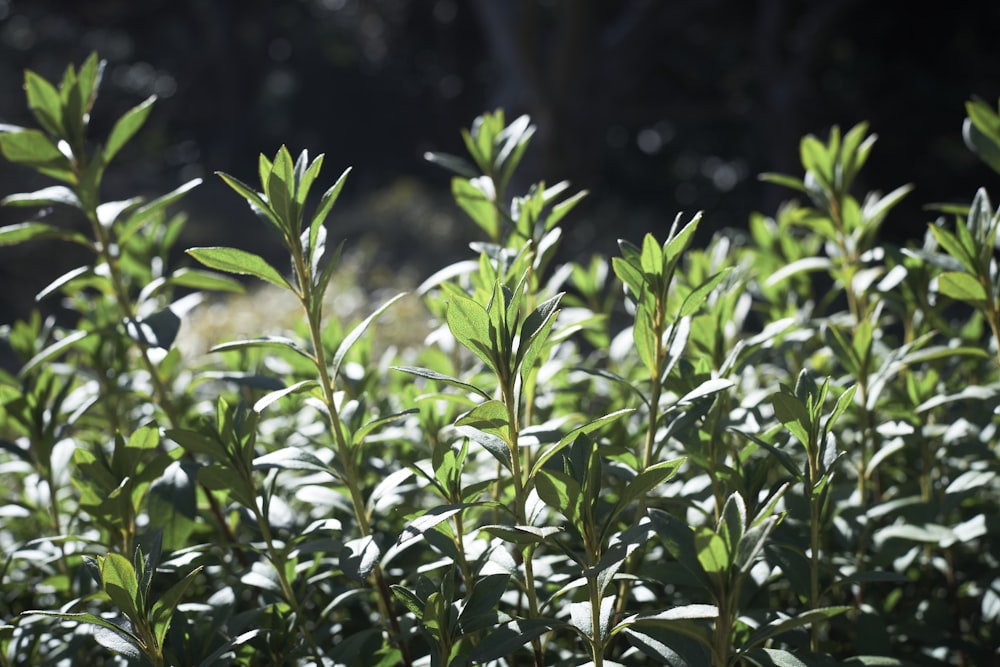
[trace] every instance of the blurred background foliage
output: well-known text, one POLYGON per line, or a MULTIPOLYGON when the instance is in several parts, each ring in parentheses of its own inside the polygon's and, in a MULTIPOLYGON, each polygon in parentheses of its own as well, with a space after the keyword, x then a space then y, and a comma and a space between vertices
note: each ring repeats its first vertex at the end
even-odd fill
MULTIPOLYGON (((929 202, 967 200, 978 185, 993 186, 995 178, 961 143, 964 101, 975 95, 992 102, 1000 95, 1000 2, 961 0, 931 6, 896 0, 170 0, 0 0, 0 123, 31 124, 20 90, 26 67, 52 79, 94 50, 109 62, 92 126, 95 137, 106 134, 113 119, 151 93, 160 98, 145 128, 108 172, 106 199, 162 193, 197 175, 207 182, 184 200, 191 219, 181 246, 226 243, 238 234, 240 247, 268 256, 271 238, 242 229, 253 222, 212 172, 221 170, 253 182, 259 153, 272 154, 280 144, 327 155, 328 170, 354 166, 333 233, 372 251, 372 266, 405 268, 423 276, 466 251, 450 198, 447 174, 422 160, 424 150, 462 152, 459 130, 484 111, 502 106, 510 116, 529 113, 539 129, 522 175, 524 182, 567 180, 592 192, 568 228, 563 253, 611 252, 616 237, 639 239, 644 231, 663 231, 677 210, 706 210, 703 232, 744 227, 750 211, 772 214, 786 193, 755 178, 763 171, 797 172, 799 136, 867 120, 880 138, 860 191, 915 183, 916 190, 884 227, 891 241, 920 236, 933 215, 920 207, 929 202)), ((0 249, 0 323, 26 315, 39 288, 81 260, 73 249, 37 243, 0 249)), ((0 161, 1 195, 41 187, 27 171, 0 161)), ((24 210, 0 210, 0 224, 20 222, 24 210)))

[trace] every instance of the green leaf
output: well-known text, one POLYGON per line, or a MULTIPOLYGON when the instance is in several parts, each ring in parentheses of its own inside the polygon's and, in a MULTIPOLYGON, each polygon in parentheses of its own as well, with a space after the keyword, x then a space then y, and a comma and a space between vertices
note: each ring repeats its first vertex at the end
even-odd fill
MULTIPOLYGON (((689 222, 679 231, 671 234, 666 243, 663 250, 663 254, 665 262, 672 263, 679 259, 682 253, 685 251, 692 240, 702 217, 701 212, 695 214, 689 222)), ((679 213, 674 223, 674 228, 680 222, 680 214, 679 213)))
POLYGON ((347 577, 359 583, 365 583, 378 561, 380 550, 373 536, 368 536, 351 540, 345 544, 340 557, 340 568, 347 577))
POLYGON ((72 169, 68 159, 45 134, 37 130, 25 129, 17 132, 7 133, 0 133, 0 151, 10 162, 32 166, 55 178, 70 183, 76 183, 77 179, 72 169))
POLYGON ((495 351, 490 334, 490 320, 486 309, 478 303, 467 297, 454 293, 449 293, 449 299, 447 303, 446 318, 449 328, 456 339, 479 358, 496 373, 498 370, 494 360, 495 351))
POLYGON ((188 181, 169 192, 156 198, 137 208, 130 217, 130 222, 137 220, 145 221, 171 204, 176 202, 196 187, 200 185, 203 180, 199 178, 195 178, 188 181))
POLYGON ((197 269, 185 268, 177 269, 169 278, 169 283, 175 286, 199 290, 205 290, 235 293, 244 293, 245 290, 241 283, 225 276, 197 269))
POLYGON ((588 193, 585 189, 552 207, 552 210, 545 220, 544 229, 546 231, 550 230, 558 224, 588 193))
POLYGON ((951 298, 977 305, 985 304, 988 296, 982 284, 974 277, 968 273, 956 272, 945 272, 938 277, 938 288, 939 292, 951 298))
POLYGON ((779 391, 771 396, 771 400, 774 407, 776 418, 804 445, 809 446, 812 427, 810 416, 804 403, 796 397, 779 391))
POLYGON ((385 425, 396 422, 407 416, 412 415, 419 414, 419 409, 413 408, 382 416, 367 422, 353 433, 351 440, 353 445, 360 445, 368 435, 385 425))
POLYGON ((474 408, 456 422, 456 426, 466 426, 499 436, 509 443, 509 424, 507 408, 503 402, 494 399, 483 402, 474 408))
POLYGON ((156 641, 159 647, 163 646, 175 609, 195 578, 204 567, 199 565, 164 593, 153 606, 150 615, 150 620, 156 641))
POLYGON ((278 390, 272 391, 255 402, 253 406, 253 411, 258 414, 262 413, 266 408, 275 402, 288 395, 310 391, 320 386, 316 380, 303 380, 278 390))
POLYGON ((187 540, 196 526, 197 510, 197 496, 196 473, 190 466, 177 461, 167 467, 163 474, 150 485, 147 497, 147 509, 150 529, 162 529, 163 547, 169 552, 188 546, 187 540))
POLYGON ((651 377, 659 377, 660 373, 656 360, 661 341, 653 324, 652 316, 644 304, 640 304, 637 308, 633 330, 633 339, 638 356, 651 377))
POLYGON ((491 240, 498 241, 501 233, 500 220, 494 202, 495 194, 492 183, 487 177, 481 177, 471 180, 457 177, 452 180, 452 194, 456 202, 470 217, 478 225, 485 231, 491 240))
POLYGON ((181 320, 170 308, 165 308, 141 319, 125 321, 126 334, 133 340, 145 346, 167 350, 171 348, 180 330, 181 320))
POLYGON ((331 365, 330 372, 331 376, 335 377, 339 372, 341 366, 347 354, 353 346, 361 337, 372 323, 395 303, 406 295, 405 293, 400 293, 390 299, 376 310, 364 320, 351 330, 338 347, 334 355, 331 365))
POLYGON ((525 525, 510 526, 506 525, 484 525, 480 529, 507 542, 524 546, 546 542, 553 536, 561 532, 561 528, 553 527, 540 527, 525 525))
MULTIPOLYGON (((111 631, 127 642, 132 648, 126 647, 114 649, 125 655, 138 660, 141 656, 141 650, 145 646, 138 636, 106 619, 91 613, 67 613, 38 610, 30 610, 21 613, 25 616, 38 615, 57 619, 94 625, 111 631)), ((109 647, 101 642, 102 646, 109 647)))
POLYGON ((255 348, 260 348, 291 351, 311 363, 315 363, 314 357, 307 351, 300 347, 296 341, 288 338, 276 336, 265 336, 258 338, 232 341, 216 345, 210 348, 209 352, 224 352, 255 348))
POLYGON ((306 449, 294 446, 287 446, 280 449, 258 457, 253 460, 252 467, 256 471, 275 469, 282 470, 297 470, 332 474, 330 467, 325 464, 317 457, 306 449))
POLYGON ((629 408, 616 411, 600 417, 574 429, 561 438, 559 442, 545 450, 536 460, 532 468, 531 476, 535 475, 554 455, 573 442, 581 435, 588 435, 606 425, 634 412, 636 409, 629 408))
POLYGON ((499 660, 514 653, 534 639, 551 630, 564 627, 570 627, 568 623, 552 619, 533 618, 513 621, 497 628, 487 634, 471 653, 470 658, 474 663, 483 663, 499 660))
POLYGON ((458 175, 468 179, 472 179, 479 175, 475 168, 465 159, 452 155, 438 152, 426 152, 422 155, 426 161, 436 164, 458 175))
POLYGON ((74 191, 64 186, 50 186, 34 192, 13 194, 4 198, 0 204, 12 206, 43 206, 64 205, 79 209, 83 206, 74 191))
POLYGON ((62 113, 60 96, 56 88, 48 81, 31 70, 26 70, 25 75, 25 89, 29 108, 42 127, 51 135, 58 137, 64 136, 66 133, 62 123, 62 113))
POLYGON ((647 233, 644 237, 640 256, 641 268, 644 274, 648 277, 662 277, 663 272, 664 256, 663 250, 658 243, 652 234, 647 233))
POLYGON ((25 364, 19 372, 19 376, 24 377, 34 370, 38 366, 49 361, 58 356, 67 350, 87 339, 99 335, 95 331, 77 330, 67 335, 58 341, 40 351, 25 364))
POLYGON ((466 634, 479 631, 487 627, 495 626, 500 617, 497 608, 503 595, 507 590, 510 574, 492 574, 483 576, 476 580, 472 593, 458 616, 458 627, 461 632, 466 634))
POLYGON ((298 293, 274 268, 258 255, 237 249, 226 247, 200 247, 188 249, 186 252, 207 267, 233 274, 254 276, 272 284, 298 293))
MULTIPOLYGON (((965 249, 955 235, 942 227, 932 224, 929 228, 937 243, 953 258, 959 262, 970 273, 974 275, 978 272, 978 268, 975 255, 970 255, 965 249)), ((958 225, 965 224, 959 220, 958 225)))
POLYGON ((262 184, 264 188, 271 208, 277 217, 282 229, 291 236, 298 236, 299 230, 294 226, 298 223, 296 207, 294 206, 295 194, 294 165, 290 154, 286 146, 282 145, 275 156, 270 172, 262 184))
POLYGON ((450 376, 426 368, 407 366, 391 366, 392 369, 404 372, 413 375, 436 381, 443 382, 477 394, 488 400, 492 397, 489 393, 473 385, 450 376))
POLYGON ((317 239, 319 235, 319 231, 336 202, 349 174, 352 170, 348 167, 342 173, 335 183, 323 194, 319 203, 311 219, 309 227, 309 252, 313 251, 316 247, 317 239))
POLYGON ((155 96, 151 96, 128 111, 116 122, 109 135, 103 153, 104 162, 108 163, 135 134, 142 126, 148 117, 156 98, 155 96))
POLYGON ((728 267, 715 274, 686 296, 682 304, 677 318, 682 318, 694 314, 703 304, 711 293, 732 271, 734 267, 728 267))
POLYGON ((759 175, 759 180, 790 188, 799 191, 806 194, 808 191, 801 179, 788 175, 776 173, 763 173, 759 175))
POLYGON ((648 467, 637 475, 625 486, 619 499, 611 513, 612 520, 633 502, 643 497, 658 486, 674 476, 685 461, 685 457, 657 463, 648 467))
POLYGON ((710 575, 721 575, 729 570, 733 554, 729 553, 725 539, 708 527, 700 526, 694 529, 694 541, 698 560, 704 571, 710 575))
POLYGON ((142 612, 138 607, 139 591, 136 573, 131 562, 121 555, 112 553, 97 559, 100 574, 104 591, 108 594, 114 604, 121 610, 124 615, 135 623, 140 622, 142 612))
POLYGON ((246 199, 251 208, 258 216, 262 217, 271 224, 279 233, 284 235, 288 233, 267 201, 254 189, 250 186, 236 178, 222 172, 216 172, 219 177, 236 192, 246 199))
POLYGON ((581 518, 582 510, 582 491, 578 482, 568 475, 559 471, 542 469, 534 477, 534 484, 540 498, 549 506, 563 514, 570 523, 582 529, 578 524, 581 518))
POLYGON ((43 223, 35 222, 27 222, 0 227, 0 246, 11 246, 33 240, 52 239, 58 239, 72 241, 89 248, 94 248, 89 240, 77 233, 63 230, 43 223))
POLYGON ((849 611, 852 607, 843 606, 816 608, 791 617, 776 619, 756 629, 745 642, 744 649, 748 649, 756 646, 773 637, 777 636, 795 628, 813 625, 849 611))

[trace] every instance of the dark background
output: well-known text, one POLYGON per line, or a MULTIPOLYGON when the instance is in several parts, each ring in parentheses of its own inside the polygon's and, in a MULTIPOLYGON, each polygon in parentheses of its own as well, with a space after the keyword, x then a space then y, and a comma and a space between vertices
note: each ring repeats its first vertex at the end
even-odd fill
MULTIPOLYGON (((706 210, 705 230, 743 227, 752 210, 772 214, 789 192, 756 180, 764 170, 798 174, 798 139, 807 132, 825 139, 831 126, 868 121, 880 138, 858 187, 886 191, 909 181, 917 188, 893 214, 883 233, 894 243, 921 236, 932 214, 921 209, 927 202, 968 201, 979 185, 1000 196, 995 175, 977 161, 960 141, 965 102, 975 95, 994 103, 1000 95, 1000 2, 965 0, 920 5, 901 0, 390 0, 0 0, 0 123, 32 125, 21 89, 25 67, 57 81, 65 67, 96 50, 108 63, 91 133, 100 139, 120 113, 155 92, 160 98, 146 126, 108 172, 104 199, 160 194, 198 175, 207 179, 183 204, 191 216, 185 244, 228 243, 269 255, 269 238, 238 197, 211 174, 218 169, 255 183, 257 154, 273 154, 280 144, 326 154, 323 188, 349 165, 354 169, 343 197, 344 205, 375 200, 396 183, 446 196, 449 175, 421 159, 426 149, 463 153, 458 131, 483 111, 503 106, 510 117, 528 112, 539 127, 522 182, 567 180, 593 193, 569 222, 564 249, 570 253, 615 253, 615 237, 638 239, 648 230, 662 236, 677 211, 706 210)), ((34 293, 61 272, 86 261, 51 243, 0 249, 0 324, 27 313, 34 293)), ((413 234, 382 234, 391 261, 416 263, 439 256, 413 245, 413 234)), ((25 169, 0 161, 0 196, 47 185, 25 169)), ((24 209, 3 209, 0 224, 22 221, 24 209)))

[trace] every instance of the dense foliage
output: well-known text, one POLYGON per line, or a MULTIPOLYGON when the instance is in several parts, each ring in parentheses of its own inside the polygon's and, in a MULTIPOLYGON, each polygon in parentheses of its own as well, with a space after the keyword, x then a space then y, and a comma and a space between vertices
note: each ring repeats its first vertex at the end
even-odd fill
MULTIPOLYGON (((563 183, 510 192, 534 129, 527 119, 487 113, 462 133, 469 158, 433 153, 427 158, 451 171, 454 200, 483 233, 470 258, 435 273, 417 291, 433 327, 423 345, 399 345, 394 296, 356 323, 332 315, 329 290, 341 253, 325 224, 349 172, 316 196, 324 159, 282 150, 259 160, 259 186, 220 173, 289 258, 287 271, 242 248, 188 248, 189 266, 173 266, 170 252, 186 218, 169 212, 196 181, 154 200, 101 201, 104 171, 149 115, 153 98, 125 113, 99 142, 86 133, 104 67, 94 55, 54 84, 29 71, 24 86, 38 128, 0 127, 0 153, 56 183, 2 201, 34 212, 30 221, 0 228, 0 244, 64 241, 85 247, 94 260, 53 280, 38 298, 58 298, 79 317, 71 328, 35 317, 5 327, 5 337, 23 364, 16 375, 0 375, 0 474, 7 496, 0 536, 7 556, 0 581, 0 664, 317 665, 473 664, 658 665, 991 664, 1000 646, 996 419, 1000 354, 1000 277, 995 256, 1000 215, 980 189, 968 205, 946 205, 918 248, 881 245, 878 229, 910 188, 859 196, 852 186, 875 144, 865 125, 801 140, 802 176, 766 175, 803 198, 751 219, 748 234, 718 234, 703 250, 692 247, 701 216, 678 214, 666 237, 621 242, 617 256, 555 264, 564 222, 582 196, 563 183), (242 291, 232 275, 251 276, 286 292, 301 312, 284 334, 222 340, 203 358, 185 358, 176 343, 182 321, 208 291, 242 291), (48 207, 67 207, 89 222, 90 234, 59 228, 44 219, 48 207)), ((1000 172, 1000 114, 977 100, 968 104, 967 144, 1000 172)))

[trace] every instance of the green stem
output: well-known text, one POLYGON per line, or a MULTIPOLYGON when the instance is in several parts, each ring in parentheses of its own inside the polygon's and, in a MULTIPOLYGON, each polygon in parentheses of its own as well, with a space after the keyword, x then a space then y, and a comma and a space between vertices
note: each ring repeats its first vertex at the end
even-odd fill
POLYGON ((289 605, 294 615, 298 626, 312 653, 318 664, 322 664, 322 655, 308 626, 301 606, 293 588, 287 576, 287 561, 285 552, 275 546, 268 519, 263 514, 259 507, 255 503, 252 509, 256 518, 267 548, 268 557, 278 576, 279 585, 285 600, 289 605))
MULTIPOLYGON (((812 609, 818 609, 820 605, 820 583, 819 579, 820 557, 820 508, 818 500, 810 488, 810 522, 811 526, 810 543, 810 604, 812 609)), ((819 623, 814 622, 810 627, 810 651, 816 654, 819 650, 819 623)))
MULTIPOLYGON (((515 497, 515 519, 519 525, 527 525, 527 498, 518 437, 520 426, 513 378, 500 378, 501 395, 506 407, 509 427, 509 444, 511 452, 512 472, 515 497)), ((537 618, 539 614, 538 602, 532 563, 533 547, 529 545, 521 551, 525 578, 525 592, 528 603, 528 618, 537 618)), ((534 652, 536 667, 542 667, 544 663, 541 640, 536 638, 531 641, 534 652)))
MULTIPOLYGON (((316 298, 313 288, 309 262, 305 259, 299 240, 286 237, 286 244, 290 249, 299 286, 297 294, 307 318, 313 351, 313 360, 319 377, 330 428, 333 434, 339 458, 344 468, 346 485, 350 495, 354 513, 362 538, 369 538, 372 534, 371 522, 366 510, 356 458, 357 453, 346 439, 336 402, 336 378, 331 377, 322 338, 321 309, 312 307, 316 298)), ((392 594, 380 565, 376 562, 371 575, 375 581, 377 592, 376 599, 380 614, 389 624, 405 665, 410 665, 411 661, 394 608, 392 594)))

